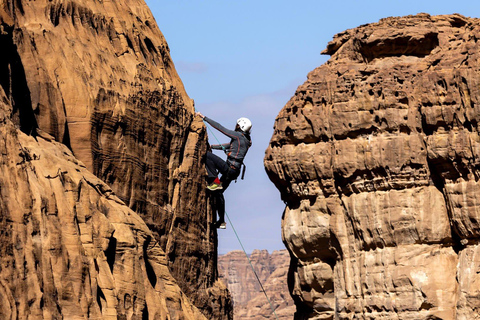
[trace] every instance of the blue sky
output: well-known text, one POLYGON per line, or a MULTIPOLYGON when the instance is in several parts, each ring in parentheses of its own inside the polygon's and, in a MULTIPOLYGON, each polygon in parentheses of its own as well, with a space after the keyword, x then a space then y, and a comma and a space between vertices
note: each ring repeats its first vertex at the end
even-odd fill
MULTIPOLYGON (((410 15, 425 12, 433 15, 457 13, 472 17, 480 17, 480 2, 476 0, 435 1, 427 0, 352 0, 342 1, 300 0, 294 1, 270 0, 146 0, 168 43, 173 61, 189 95, 194 100, 197 110, 228 127, 233 127, 237 118, 244 116, 250 118, 253 123, 252 136, 253 144, 245 161, 247 168, 246 179, 232 184, 225 193, 227 212, 247 252, 257 249, 278 250, 284 248, 281 238, 281 218, 284 207, 278 192, 266 175, 263 165, 264 153, 273 132, 273 126, 276 115, 293 95, 297 87, 306 80, 307 73, 326 62, 329 56, 319 55, 336 33, 364 24, 375 22, 385 17, 410 15)), ((226 230, 219 230, 219 253, 242 249, 229 223, 226 230)), ((222 134, 215 132, 216 137, 223 143, 229 141, 222 134)), ((210 143, 217 144, 216 139, 210 134, 210 143)))

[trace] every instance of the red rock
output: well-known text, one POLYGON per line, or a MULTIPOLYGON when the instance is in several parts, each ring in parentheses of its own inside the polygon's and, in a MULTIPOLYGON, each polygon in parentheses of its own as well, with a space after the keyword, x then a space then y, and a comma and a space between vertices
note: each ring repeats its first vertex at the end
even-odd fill
POLYGON ((56 319, 93 318, 104 319, 139 318, 206 319, 184 294, 169 271, 165 254, 143 220, 123 203, 108 186, 86 169, 85 165, 76 159, 66 146, 57 142, 29 136, 16 129, 10 119, 11 108, 8 104, 4 92, 0 89, 0 153, 0 203, 1 209, 0 230, 0 319, 56 319))
POLYGON ((254 250, 250 257, 251 266, 243 251, 233 251, 219 257, 219 269, 220 279, 225 282, 232 296, 234 304, 234 318, 256 320, 274 318, 272 307, 274 308, 276 316, 280 319, 292 319, 295 311, 294 303, 288 291, 287 278, 288 267, 290 259, 287 250, 274 251, 271 255, 267 250, 254 250), (260 285, 259 279, 268 296, 270 303, 265 296, 260 285), (258 277, 258 280, 252 269, 252 265, 258 277))
MULTIPOLYGON (((12 108, 11 119, 25 134, 63 143, 84 166, 105 182, 119 200, 145 220, 160 248, 165 254, 168 267, 181 288, 196 306, 209 318, 224 319, 229 317, 231 306, 226 288, 216 282, 216 231, 208 227, 212 217, 208 212, 205 199, 203 154, 207 151, 205 129, 200 121, 193 118, 193 102, 187 95, 170 57, 168 46, 144 0, 112 1, 72 0, 64 1, 21 1, 3 1, 0 5, 1 46, 0 83, 12 108)), ((61 286, 62 282, 57 280, 56 285, 61 286)))

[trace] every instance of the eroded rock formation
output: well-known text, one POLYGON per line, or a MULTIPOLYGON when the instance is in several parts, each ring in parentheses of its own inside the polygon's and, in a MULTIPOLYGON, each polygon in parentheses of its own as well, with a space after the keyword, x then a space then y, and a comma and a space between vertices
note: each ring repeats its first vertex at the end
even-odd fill
MULTIPOLYGON (((219 278, 226 283, 234 302, 234 320, 247 320, 274 319, 272 308, 267 300, 253 271, 243 251, 232 251, 224 255, 218 257, 219 278)), ((287 273, 290 262, 290 258, 287 250, 274 251, 271 255, 267 250, 254 250, 249 257, 253 267, 266 292, 278 318, 279 319, 292 319, 295 311, 294 305, 289 293, 287 283, 287 273)))
MULTIPOLYGON (((2 0, 0 6, 0 84, 5 94, 7 103, 12 106, 11 115, 6 116, 26 135, 54 140, 70 149, 74 157, 84 164, 86 168, 106 183, 120 201, 143 218, 153 233, 148 247, 155 245, 165 253, 168 266, 180 287, 193 302, 208 318, 225 319, 229 317, 231 304, 225 287, 217 282, 215 232, 208 226, 211 219, 206 207, 204 184, 204 164, 201 158, 206 149, 205 131, 201 122, 193 119, 193 102, 187 95, 173 65, 167 44, 146 4, 141 0, 107 1, 75 0, 2 0)), ((30 265, 24 276, 35 283, 35 269, 30 265)), ((72 241, 81 234, 63 234, 60 229, 58 237, 72 241)), ((60 250, 61 242, 52 242, 48 250, 60 250)), ((56 278, 53 287, 57 290, 65 284, 56 278)), ((12 212, 6 212, 4 222, 8 224, 12 212)), ((24 246, 19 237, 11 241, 24 246)), ((140 247, 146 242, 138 240, 140 247)), ((35 237, 33 241, 45 240, 35 237)), ((52 177, 58 173, 47 173, 52 177)), ((116 259, 112 268, 120 261, 116 259)))
POLYGON ((0 90, 0 191, 0 239, 1 243, 0 266, 0 319, 206 319, 184 294, 169 271, 165 254, 144 221, 115 195, 111 188, 86 169, 64 144, 38 137, 28 136, 15 128, 10 118, 12 109, 1 87, 0 90))
POLYGON ((477 319, 480 306, 480 244, 480 134, 480 20, 457 15, 435 16, 420 14, 415 16, 389 18, 337 34, 323 53, 332 55, 328 62, 309 73, 308 78, 278 115, 273 136, 265 158, 266 170, 287 203, 282 223, 284 241, 293 258, 290 273, 291 292, 297 305, 296 319, 477 319))

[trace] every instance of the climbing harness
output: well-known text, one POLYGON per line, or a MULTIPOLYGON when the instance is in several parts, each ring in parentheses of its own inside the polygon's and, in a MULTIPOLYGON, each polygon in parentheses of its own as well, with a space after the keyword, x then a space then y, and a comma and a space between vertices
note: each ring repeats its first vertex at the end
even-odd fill
MULTIPOLYGON (((272 304, 259 278, 243 245, 240 238, 237 233, 230 218, 226 211, 225 210, 225 214, 230 224, 243 251, 256 278, 269 304, 276 319, 278 320, 278 317, 272 304)), ((222 148, 225 152, 225 148, 220 142, 213 132, 214 131, 209 128, 209 124, 205 121, 204 122, 207 128, 214 137, 218 143, 222 148)), ((244 167, 242 176, 242 180, 245 172, 245 165, 244 167)))

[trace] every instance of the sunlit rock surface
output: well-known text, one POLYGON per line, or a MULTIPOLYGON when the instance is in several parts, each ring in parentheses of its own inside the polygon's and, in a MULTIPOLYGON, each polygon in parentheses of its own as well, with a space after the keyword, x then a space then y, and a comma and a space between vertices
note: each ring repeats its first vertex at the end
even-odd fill
POLYGON ((3 92, 0 88, 0 205, 0 241, 1 245, 0 264, 0 319, 206 319, 197 308, 193 306, 169 271, 165 254, 144 221, 123 203, 107 185, 86 169, 84 164, 76 159, 66 146, 57 142, 27 135, 15 128, 9 117, 11 109, 3 92))
POLYGON ((477 319, 480 305, 480 247, 478 243, 480 236, 480 127, 480 20, 456 15, 434 16, 420 14, 415 16, 389 18, 340 33, 329 43, 324 53, 332 56, 328 62, 309 73, 308 78, 278 115, 275 122, 275 130, 265 157, 266 170, 287 204, 282 223, 284 241, 293 258, 289 277, 292 294, 297 306, 296 319, 477 319))
MULTIPOLYGON (((0 84, 12 109, 8 117, 25 135, 41 137, 61 143, 91 172, 101 179, 132 212, 138 213, 153 233, 151 242, 164 252, 167 265, 182 290, 208 318, 225 319, 231 316, 231 304, 226 288, 217 282, 215 231, 208 226, 212 218, 206 207, 204 181, 205 168, 202 157, 206 149, 205 130, 201 122, 193 119, 193 101, 188 97, 176 72, 169 54, 169 48, 144 0, 102 1, 80 0, 19 0, 15 1, 3 0, 0 4, 0 84)), ((29 272, 34 272, 34 267, 30 266, 24 276, 34 282, 29 272)), ((56 279, 55 288, 65 285, 60 279, 56 279)), ((62 250, 55 246, 61 243, 53 242, 50 250, 62 250)), ((14 240, 20 246, 25 245, 19 237, 14 240)))

